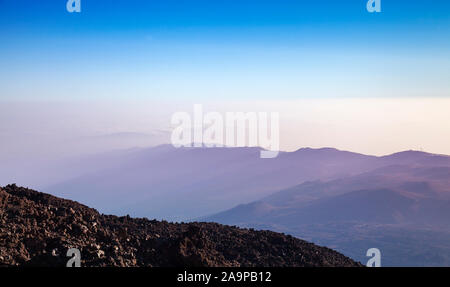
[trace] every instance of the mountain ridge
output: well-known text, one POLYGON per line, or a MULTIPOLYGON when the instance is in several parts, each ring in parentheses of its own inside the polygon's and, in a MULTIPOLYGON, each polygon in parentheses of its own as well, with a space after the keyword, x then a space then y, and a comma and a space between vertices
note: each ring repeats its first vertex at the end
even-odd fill
POLYGON ((286 233, 310 240, 321 245, 330 246, 357 260, 362 260, 363 250, 375 246, 381 249, 387 266, 440 266, 450 264, 450 204, 450 166, 434 166, 426 164, 398 165, 385 166, 365 173, 329 181, 309 181, 274 193, 257 201, 239 205, 227 210, 202 218, 201 220, 248 227, 268 229, 286 233))
POLYGON ((269 231, 256 231, 221 225, 216 223, 182 223, 178 224, 140 218, 122 217, 100 214, 96 210, 76 202, 59 198, 15 185, 9 185, 0 189, 0 266, 64 266, 69 259, 66 255, 67 249, 78 248, 81 252, 81 266, 146 266, 150 267, 165 266, 186 266, 191 267, 202 266, 245 267, 256 266, 260 267, 277 266, 360 266, 362 265, 330 249, 318 246, 293 237, 269 231))
POLYGON ((201 148, 189 147, 175 148, 170 145, 161 145, 156 147, 127 153, 122 156, 108 156, 104 159, 88 160, 78 166, 92 169, 104 162, 104 166, 71 179, 60 182, 42 190, 48 193, 82 202, 107 213, 154 217, 175 220, 188 220, 230 208, 241 203, 254 201, 278 191, 310 180, 331 180, 362 173, 388 165, 419 163, 423 165, 434 165, 434 160, 450 167, 450 159, 438 156, 429 156, 425 153, 414 154, 408 159, 396 159, 396 155, 384 157, 371 156, 329 148, 317 149, 305 148, 292 152, 281 152, 276 159, 259 159, 260 147, 226 148, 201 148), (178 199, 186 203, 182 207, 177 203, 178 199))

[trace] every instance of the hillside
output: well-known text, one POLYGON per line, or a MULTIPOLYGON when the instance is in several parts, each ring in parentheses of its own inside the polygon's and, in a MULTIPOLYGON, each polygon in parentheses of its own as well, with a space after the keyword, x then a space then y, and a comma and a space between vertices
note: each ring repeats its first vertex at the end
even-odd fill
MULTIPOLYGON (((309 180, 324 179, 333 179, 367 170, 380 165, 373 162, 377 158, 358 154, 330 149, 301 149, 295 152, 281 152, 277 158, 268 160, 260 158, 260 148, 175 148, 169 144, 147 149, 140 149, 119 155, 115 153, 91 158, 86 158, 76 164, 80 168, 71 168, 69 164, 62 163, 60 168, 47 169, 42 177, 64 170, 71 175, 70 179, 54 181, 40 190, 53 195, 74 200, 93 207, 104 213, 166 219, 176 221, 185 221, 229 208, 241 203, 257 200, 274 192, 309 180), (178 205, 179 201, 184 202, 183 206, 178 205)), ((34 169, 32 175, 37 176, 34 169)))
POLYGON ((202 223, 176 224, 151 220, 100 214, 95 210, 73 201, 63 199, 14 185, 9 185, 0 189, 0 266, 65 266, 68 259, 65 254, 69 248, 77 248, 81 250, 82 266, 360 266, 358 263, 330 249, 318 246, 290 236, 268 231, 256 231, 221 225, 214 223, 202 223))
MULTIPOLYGON (((419 152, 409 151, 382 157, 369 156, 330 148, 313 149, 303 148, 293 152, 281 152, 276 159, 259 159, 260 148, 175 148, 169 145, 163 145, 158 147, 87 157, 73 164, 63 161, 60 166, 38 171, 34 167, 30 174, 43 178, 65 171, 71 178, 54 180, 40 190, 53 195, 77 201, 97 209, 104 213, 122 215, 130 214, 135 217, 147 217, 177 221, 184 221, 215 213, 219 210, 226 210, 240 204, 259 200, 276 192, 309 181, 327 181, 344 178, 388 167, 403 166, 413 168, 450 167, 450 157, 419 152), (185 203, 181 207, 179 201, 185 203)), ((418 170, 414 173, 408 172, 414 181, 423 174, 418 170)), ((373 188, 362 179, 362 189, 373 188)), ((16 174, 25 175, 22 170, 16 174)), ((16 179, 18 183, 24 181, 16 179)))
POLYGON ((356 260, 364 260, 365 250, 375 246, 382 251, 384 266, 449 266, 450 262, 450 181, 450 169, 446 166, 434 166, 430 167, 418 165, 403 165, 388 166, 358 175, 330 181, 311 181, 275 193, 258 201, 240 205, 233 208, 202 219, 202 220, 246 227, 267 229, 290 234, 318 244, 330 247, 356 260))

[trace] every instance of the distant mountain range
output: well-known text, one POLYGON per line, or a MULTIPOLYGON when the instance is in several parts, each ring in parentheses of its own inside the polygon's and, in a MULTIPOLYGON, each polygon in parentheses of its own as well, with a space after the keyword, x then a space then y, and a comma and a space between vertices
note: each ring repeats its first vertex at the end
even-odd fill
MULTIPOLYGON (((303 148, 293 152, 283 152, 275 159, 259 159, 259 148, 175 148, 170 145, 163 145, 153 148, 124 151, 83 158, 74 164, 63 165, 54 171, 72 174, 72 178, 63 180, 46 188, 42 188, 45 192, 72 199, 94 206, 103 212, 118 214, 126 214, 171 220, 188 220, 227 209, 239 204, 256 201, 277 191, 309 181, 321 180, 328 181, 353 176, 378 169, 398 166, 421 167, 450 166, 450 158, 446 156, 439 156, 418 152, 405 152, 383 157, 370 156, 328 148, 318 149, 303 148)), ((373 188, 362 179, 361 188, 373 188)))
POLYGON ((260 159, 258 148, 175 148, 169 144, 152 148, 127 150, 82 157, 42 169, 36 168, 35 176, 49 176, 49 186, 41 190, 48 193, 78 201, 96 208, 105 213, 181 221, 200 220, 285 232, 336 249, 359 261, 364 261, 367 249, 374 247, 381 249, 385 265, 441 266, 450 264, 450 156, 414 151, 407 151, 379 157, 326 148, 319 149, 303 148, 293 152, 282 152, 275 159, 260 159))
POLYGON ((329 181, 314 181, 305 183, 280 191, 253 203, 245 204, 203 219, 203 220, 242 226, 275 230, 285 232, 311 240, 316 243, 332 247, 358 260, 364 260, 364 250, 375 247, 386 251, 384 258, 387 265, 402 266, 435 266, 450 265, 450 168, 448 164, 448 157, 429 155, 421 153, 409 152, 382 158, 394 164, 356 175, 329 181))

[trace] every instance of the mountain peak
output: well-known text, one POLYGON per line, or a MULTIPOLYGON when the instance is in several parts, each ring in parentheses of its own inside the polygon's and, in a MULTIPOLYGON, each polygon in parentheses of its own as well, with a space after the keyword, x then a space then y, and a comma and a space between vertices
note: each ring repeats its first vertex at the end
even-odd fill
POLYGON ((386 157, 395 157, 399 158, 402 157, 419 156, 429 156, 433 154, 431 154, 426 152, 414 150, 406 150, 404 151, 398 152, 385 156, 386 157))

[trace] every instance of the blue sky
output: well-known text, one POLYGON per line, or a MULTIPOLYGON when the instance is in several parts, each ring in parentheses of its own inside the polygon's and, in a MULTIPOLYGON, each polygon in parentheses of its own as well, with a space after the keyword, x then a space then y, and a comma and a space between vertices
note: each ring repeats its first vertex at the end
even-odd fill
POLYGON ((65 10, 66 0, 43 1, 0 0, 0 99, 15 100, 120 99, 280 99, 355 97, 450 97, 450 1, 404 1, 382 0, 382 13, 370 14, 365 10, 366 0, 342 1, 253 1, 189 0, 183 1, 81 0, 83 12, 70 14, 65 10))

